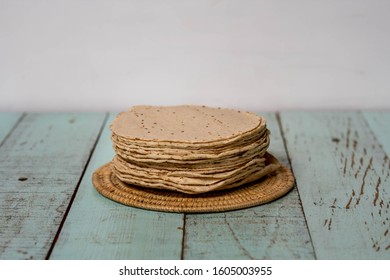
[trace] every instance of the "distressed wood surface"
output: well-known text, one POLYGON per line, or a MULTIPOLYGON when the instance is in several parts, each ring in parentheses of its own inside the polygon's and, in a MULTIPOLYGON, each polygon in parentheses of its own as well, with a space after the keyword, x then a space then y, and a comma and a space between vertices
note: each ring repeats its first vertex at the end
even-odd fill
MULTIPOLYGON (((231 212, 203 214, 187 214, 185 221, 185 232, 183 258, 188 259, 311 259, 315 257, 296 187, 290 193, 274 202, 256 207, 231 212)), ((267 119, 267 125, 271 132, 271 143, 269 151, 287 166, 289 165, 278 123, 274 114, 263 114, 267 119)))
POLYGON ((0 148, 0 244, 0 259, 44 259, 49 251, 81 175, 91 153, 105 117, 105 113, 81 113, 77 114, 54 113, 50 114, 27 114, 18 125, 0 148))
POLYGON ((21 118, 23 115, 22 113, 14 112, 0 112, 0 148, 3 142, 18 122, 21 118))
POLYGON ((94 190, 91 180, 92 172, 101 165, 111 160, 113 153, 108 126, 115 114, 110 115, 87 168, 83 174, 85 167, 105 119, 105 114, 68 114, 64 113, 38 114, 0 113, 0 170, 0 259, 40 259, 48 257, 54 259, 299 259, 390 259, 390 203, 389 192, 390 112, 283 112, 280 117, 282 136, 274 114, 265 114, 271 133, 271 145, 269 151, 287 166, 289 162, 283 143, 284 138, 298 186, 286 196, 272 203, 243 210, 219 213, 183 215, 142 210, 121 205, 104 198, 94 190))
POLYGON ((390 238, 389 229, 390 225, 389 178, 390 167, 387 155, 362 114, 351 112, 316 112, 305 113, 293 112, 281 113, 281 121, 288 150, 311 236, 316 254, 319 259, 390 259, 390 238))
POLYGON ((93 172, 102 165, 110 161, 114 154, 110 137, 111 133, 108 127, 116 114, 111 114, 109 119, 97 145, 79 188, 71 209, 50 257, 52 259, 179 259, 181 255, 183 228, 183 215, 149 211, 125 206, 112 201, 100 195, 94 188, 91 180, 93 172))
POLYGON ((367 122, 375 136, 381 145, 381 146, 388 156, 390 155, 390 112, 388 111, 382 111, 380 112, 363 112, 363 114, 367 122))

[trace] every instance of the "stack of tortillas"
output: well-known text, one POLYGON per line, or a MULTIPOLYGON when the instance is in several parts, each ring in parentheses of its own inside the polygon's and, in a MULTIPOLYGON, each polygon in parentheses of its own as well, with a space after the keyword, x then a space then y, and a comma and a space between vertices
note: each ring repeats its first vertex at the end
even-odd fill
POLYGON ((252 113, 228 109, 214 108, 202 106, 173 106, 167 107, 145 106, 136 106, 127 111, 119 114, 111 125, 113 147, 116 153, 111 163, 107 164, 96 171, 93 180, 96 189, 105 196, 124 204, 148 209, 175 212, 209 212, 231 210, 252 206, 268 202, 282 196, 293 187, 293 174, 266 151, 270 142, 270 134, 264 118, 252 113))

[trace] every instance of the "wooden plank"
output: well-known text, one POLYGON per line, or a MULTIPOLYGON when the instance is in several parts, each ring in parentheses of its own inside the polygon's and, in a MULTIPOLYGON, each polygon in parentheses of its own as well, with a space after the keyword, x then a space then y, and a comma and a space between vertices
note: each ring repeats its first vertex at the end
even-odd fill
POLYGON ((367 122, 377 139, 388 156, 390 155, 390 111, 378 111, 376 112, 363 112, 363 116, 364 116, 367 122))
MULTIPOLYGON (((183 258, 188 259, 314 259, 313 249, 297 191, 295 187, 289 194, 282 198, 266 205, 230 212, 199 215, 186 215, 183 258)), ((289 164, 275 114, 263 114, 267 119, 267 124, 271 132, 271 144, 268 150, 275 155, 285 166, 289 164)))
POLYGON ((23 114, 18 112, 0 112, 0 148, 3 142, 10 133, 17 123, 21 118, 23 114))
POLYGON ((125 206, 114 202, 100 195, 94 188, 91 181, 92 175, 97 168, 111 160, 114 154, 111 143, 109 126, 116 114, 112 113, 102 134, 83 178, 71 209, 50 258, 55 259, 179 259, 181 254, 181 246, 183 231, 183 215, 149 211, 125 206))
POLYGON ((281 120, 288 149, 312 239, 316 255, 320 259, 390 259, 389 210, 389 160, 361 114, 352 112, 328 112, 307 113, 290 112, 281 114, 281 120))
POLYGON ((73 113, 52 113, 48 114, 30 114, 26 115, 0 149, 0 157, 1 161, 0 170, 0 259, 44 259, 46 256, 63 218, 75 189, 95 143, 105 117, 105 113, 87 113, 83 114, 73 113))

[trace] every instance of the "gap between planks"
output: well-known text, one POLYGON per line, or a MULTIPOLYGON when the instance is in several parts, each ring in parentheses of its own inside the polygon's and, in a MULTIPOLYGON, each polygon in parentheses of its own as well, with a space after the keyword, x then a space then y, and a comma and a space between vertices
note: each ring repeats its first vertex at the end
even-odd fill
POLYGON ((0 170, 1 192, 0 209, 1 207, 0 222, 4 223, 0 232, 0 259, 44 259, 50 247, 78 180, 89 156, 89 152, 95 141, 104 118, 104 114, 64 113, 52 113, 44 114, 32 113, 24 116, 4 143, 0 149, 0 153, 3 160, 0 170))
MULTIPOLYGON (((314 259, 313 248, 296 189, 295 188, 285 196, 273 202, 255 207, 232 211, 217 213, 189 214, 185 215, 185 229, 182 255, 182 259, 314 259)), ((274 113, 261 114, 267 118, 267 125, 271 130, 271 141, 270 150, 284 165, 289 166, 284 145, 280 135, 280 129, 274 113)))
POLYGON ((65 212, 62 220, 59 226, 55 236, 48 252, 45 259, 47 260, 49 259, 52 252, 57 241, 61 231, 69 213, 70 209, 72 206, 81 182, 84 176, 86 170, 90 162, 92 156, 96 148, 98 142, 101 136, 108 119, 108 113, 105 113, 105 116, 93 146, 89 155, 86 163, 84 167, 81 175, 78 181, 75 189, 71 197, 67 208, 65 212))
POLYGON ((297 182, 308 224, 317 256, 321 259, 373 259, 388 258, 390 246, 386 237, 389 227, 389 196, 384 187, 389 181, 388 157, 382 147, 378 142, 377 133, 375 133, 360 112, 283 112, 281 120, 297 182))
POLYGON ((13 124, 12 128, 8 131, 9 132, 5 134, 3 139, 0 139, 0 149, 1 147, 7 140, 16 128, 21 122, 26 115, 26 113, 21 113, 21 114, 14 124, 13 124))
MULTIPOLYGON (((302 207, 302 211, 306 226, 308 225, 308 223, 305 210, 302 203, 301 195, 299 190, 294 172, 293 166, 291 160, 291 158, 288 147, 287 148, 287 143, 284 131, 283 130, 281 118, 281 114, 278 110, 278 112, 276 112, 276 118, 278 125, 279 131, 282 138, 283 143, 286 153, 289 164, 289 167, 294 176, 294 180, 295 180, 294 186, 297 190, 299 202, 302 207)), ((309 234, 311 244, 313 244, 313 240, 309 229, 308 231, 308 236, 309 234)), ((317 259, 316 253, 313 246, 313 251, 314 259, 317 259)))
POLYGON ((108 124, 115 118, 116 114, 111 113, 87 168, 67 217, 51 255, 49 259, 172 259, 180 259, 182 247, 183 229, 183 214, 159 212, 130 207, 111 201, 97 192, 92 184, 91 178, 94 171, 102 165, 110 161, 114 155, 110 138, 111 133, 108 124))

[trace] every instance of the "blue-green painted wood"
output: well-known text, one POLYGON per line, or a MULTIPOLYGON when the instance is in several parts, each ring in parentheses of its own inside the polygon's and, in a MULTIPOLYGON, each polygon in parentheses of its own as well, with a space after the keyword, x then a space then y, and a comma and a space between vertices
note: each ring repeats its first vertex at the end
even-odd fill
POLYGON ((102 134, 83 178, 71 209, 51 255, 50 259, 179 259, 181 255, 181 246, 183 230, 183 215, 149 211, 125 206, 112 201, 100 195, 94 188, 91 181, 92 175, 97 168, 111 160, 114 154, 111 143, 109 126, 116 114, 112 113, 102 134))
POLYGON ((17 112, 0 112, 0 147, 3 142, 5 138, 6 138, 22 116, 24 114, 17 112))
POLYGON ((386 152, 387 156, 390 156, 390 111, 378 111, 376 112, 363 112, 363 114, 367 122, 377 139, 381 144, 384 151, 386 152))
POLYGON ((49 114, 27 114, 18 125, 0 148, 0 244, 0 259, 44 259, 49 251, 72 196, 93 148, 105 117, 105 113, 51 113, 49 114))
MULTIPOLYGON (((184 247, 183 255, 184 259, 313 259, 315 256, 296 188, 284 197, 271 203, 247 209, 223 213, 214 213, 198 215, 186 215, 184 247)), ((267 119, 267 125, 271 132, 271 143, 269 151, 288 167, 289 164, 278 124, 274 113, 263 114, 267 119)))
POLYGON ((389 230, 390 226, 389 167, 389 160, 377 139, 361 114, 353 112, 324 112, 312 113, 287 112, 281 114, 281 121, 292 165, 314 247, 316 255, 319 259, 390 259, 390 245, 389 230))

